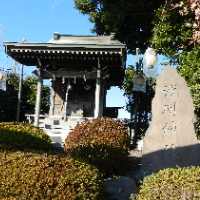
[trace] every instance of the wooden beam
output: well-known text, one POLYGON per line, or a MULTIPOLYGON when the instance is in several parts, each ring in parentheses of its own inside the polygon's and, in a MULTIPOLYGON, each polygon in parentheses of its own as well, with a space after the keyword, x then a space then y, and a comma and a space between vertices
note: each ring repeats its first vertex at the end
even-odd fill
MULTIPOLYGON (((43 78, 53 78, 53 76, 58 77, 64 77, 68 78, 73 77, 82 77, 84 75, 87 77, 85 78, 91 79, 95 79, 96 77, 96 70, 93 71, 95 72, 81 72, 69 71, 65 70, 57 71, 53 71, 49 70, 51 71, 44 70, 43 73, 43 78)), ((36 74, 34 75, 38 76, 38 71, 36 70, 31 73, 36 74)))

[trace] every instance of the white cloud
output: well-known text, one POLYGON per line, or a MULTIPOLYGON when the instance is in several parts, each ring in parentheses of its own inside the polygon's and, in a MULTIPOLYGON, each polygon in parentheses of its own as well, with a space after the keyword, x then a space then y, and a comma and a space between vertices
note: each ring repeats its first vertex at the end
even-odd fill
POLYGON ((51 7, 54 9, 57 5, 62 3, 62 2, 66 0, 53 0, 53 3, 51 7))

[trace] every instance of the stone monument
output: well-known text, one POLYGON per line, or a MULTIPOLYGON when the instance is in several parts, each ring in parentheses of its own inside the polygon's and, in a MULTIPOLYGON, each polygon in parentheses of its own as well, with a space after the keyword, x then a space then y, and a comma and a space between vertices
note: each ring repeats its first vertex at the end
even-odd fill
POLYGON ((198 166, 200 163, 199 157, 200 153, 199 149, 199 144, 195 133, 194 124, 195 121, 193 104, 189 89, 186 84, 185 80, 177 72, 176 68, 170 67, 164 67, 163 69, 157 78, 157 84, 156 89, 155 96, 152 103, 152 121, 149 128, 146 133, 143 143, 143 152, 142 159, 141 168, 145 170, 150 170, 156 172, 162 169, 167 168, 175 168, 177 165, 181 167, 194 166, 198 166))

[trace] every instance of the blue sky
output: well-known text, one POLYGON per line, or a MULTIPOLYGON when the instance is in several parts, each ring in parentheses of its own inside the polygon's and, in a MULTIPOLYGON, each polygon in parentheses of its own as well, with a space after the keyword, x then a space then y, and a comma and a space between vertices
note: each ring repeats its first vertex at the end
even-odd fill
MULTIPOLYGON (((0 23, 2 31, 0 37, 0 41, 17 42, 21 42, 25 37, 27 42, 46 42, 50 40, 53 36, 53 32, 58 32, 59 34, 80 35, 93 35, 89 30, 93 28, 93 24, 89 22, 88 17, 78 13, 78 11, 74 8, 74 4, 73 0, 1 0, 0 15, 0 23)), ((108 91, 107 100, 107 107, 120 107, 125 106, 126 97, 123 97, 123 92, 117 88, 113 88, 108 91)), ((4 51, 4 48, 1 44, 0 49, 0 68, 9 69, 14 63, 14 61, 7 57, 4 51)), ((126 66, 131 65, 135 65, 135 56, 128 56, 126 66)), ((124 118, 128 118, 131 116, 126 111, 121 109, 119 112, 119 117, 124 118)), ((29 76, 34 69, 34 67, 25 67, 25 75, 29 73, 29 76)))

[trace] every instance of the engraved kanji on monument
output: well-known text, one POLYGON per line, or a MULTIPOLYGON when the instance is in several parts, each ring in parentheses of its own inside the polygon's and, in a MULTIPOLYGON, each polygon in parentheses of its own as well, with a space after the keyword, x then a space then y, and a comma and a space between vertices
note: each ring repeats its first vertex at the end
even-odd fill
POLYGON ((163 69, 157 78, 157 84, 156 89, 155 96, 152 103, 152 121, 150 126, 145 135, 143 143, 143 151, 141 168, 146 170, 157 171, 166 168, 175 168, 177 164, 179 167, 195 166, 199 166, 199 144, 195 133, 194 124, 194 109, 192 100, 189 89, 186 84, 185 80, 178 74, 176 69, 171 67, 164 67, 163 69))

